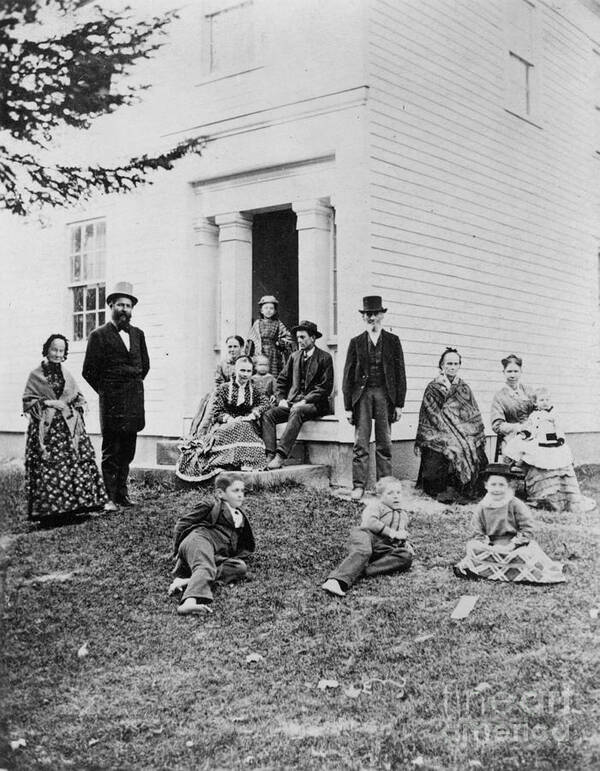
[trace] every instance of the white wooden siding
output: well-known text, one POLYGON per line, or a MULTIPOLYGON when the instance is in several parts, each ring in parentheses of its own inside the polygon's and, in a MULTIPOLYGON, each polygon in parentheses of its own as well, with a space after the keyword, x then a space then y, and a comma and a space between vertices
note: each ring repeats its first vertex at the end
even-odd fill
POLYGON ((369 20, 369 125, 372 282, 389 308, 387 324, 402 337, 406 355, 409 389, 403 435, 409 436, 415 426, 423 388, 436 372, 437 358, 446 345, 457 345, 463 356, 463 376, 472 386, 487 421, 492 395, 502 382, 500 358, 513 350, 525 358, 524 381, 550 387, 569 431, 599 430, 598 372, 597 297, 598 165, 593 156, 593 113, 589 83, 592 61, 592 43, 581 28, 541 3, 541 124, 537 126, 505 112, 504 66, 506 57, 503 5, 493 0, 422 3, 415 0, 371 0, 369 20))

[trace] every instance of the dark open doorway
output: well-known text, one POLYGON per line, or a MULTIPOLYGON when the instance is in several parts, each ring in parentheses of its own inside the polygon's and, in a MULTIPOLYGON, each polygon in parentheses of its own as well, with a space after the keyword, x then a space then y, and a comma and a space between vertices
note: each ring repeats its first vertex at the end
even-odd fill
POLYGON ((291 210, 281 210, 267 213, 255 214, 253 219, 252 238, 252 317, 254 321, 258 316, 258 300, 264 295, 275 295, 279 301, 279 314, 282 321, 289 329, 298 322, 298 237, 296 227, 296 214, 291 210))

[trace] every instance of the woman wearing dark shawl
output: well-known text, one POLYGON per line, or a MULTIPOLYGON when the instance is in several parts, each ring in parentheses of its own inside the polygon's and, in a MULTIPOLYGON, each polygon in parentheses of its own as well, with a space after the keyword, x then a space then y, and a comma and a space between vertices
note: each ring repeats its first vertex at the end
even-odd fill
POLYGON ((428 384, 424 393, 415 443, 415 453, 422 455, 417 485, 429 495, 444 503, 449 503, 478 496, 480 489, 479 474, 487 464, 484 428, 480 410, 470 388, 457 374, 461 364, 460 354, 455 349, 447 348, 442 355, 439 362, 440 375, 428 384))
POLYGON ((242 356, 236 360, 234 379, 221 385, 216 389, 206 430, 196 434, 185 442, 180 448, 180 455, 176 464, 176 475, 185 481, 194 482, 204 481, 225 470, 251 471, 264 469, 266 462, 265 446, 260 435, 260 418, 269 405, 268 399, 251 383, 252 363, 248 357, 242 356))
POLYGON ((68 341, 61 334, 52 334, 44 344, 42 351, 44 358, 40 366, 29 374, 23 397, 23 411, 29 419, 26 443, 25 464, 27 505, 29 519, 40 520, 100 509, 108 499, 97 467, 93 448, 85 429, 83 414, 86 404, 72 375, 61 366, 68 353, 68 341))

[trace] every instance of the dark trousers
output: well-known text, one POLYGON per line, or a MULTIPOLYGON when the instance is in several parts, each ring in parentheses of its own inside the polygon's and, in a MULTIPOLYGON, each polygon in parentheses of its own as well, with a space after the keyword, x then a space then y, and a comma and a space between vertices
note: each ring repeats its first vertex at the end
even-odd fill
POLYGON ((355 435, 352 466, 353 486, 365 488, 368 477, 369 453, 369 446, 372 424, 373 420, 375 423, 376 465, 376 479, 392 475, 392 452, 390 414, 390 403, 384 387, 367 387, 354 407, 355 435))
POLYGON ((285 458, 289 456, 303 423, 307 421, 316 419, 320 416, 317 407, 312 404, 306 404, 292 411, 288 408, 276 406, 269 409, 262 416, 262 437, 268 454, 278 453, 285 458), (278 443, 276 436, 276 425, 287 421, 287 425, 278 443))
POLYGON ((178 553, 179 563, 182 567, 187 568, 191 574, 190 580, 182 597, 182 601, 191 596, 211 603, 213 598, 212 586, 215 581, 220 581, 228 583, 243 579, 247 573, 246 563, 238 556, 233 556, 237 542, 237 535, 233 532, 230 540, 218 529, 199 528, 193 531, 185 537, 179 547, 178 553))
POLYGON ((405 571, 409 569, 412 563, 412 555, 403 542, 393 541, 357 527, 352 529, 349 541, 349 554, 329 576, 348 587, 352 586, 361 575, 370 576, 405 571))
POLYGON ((135 455, 137 435, 136 433, 110 431, 105 429, 102 435, 102 472, 107 493, 110 499, 114 501, 123 496, 127 496, 127 481, 130 465, 135 455))

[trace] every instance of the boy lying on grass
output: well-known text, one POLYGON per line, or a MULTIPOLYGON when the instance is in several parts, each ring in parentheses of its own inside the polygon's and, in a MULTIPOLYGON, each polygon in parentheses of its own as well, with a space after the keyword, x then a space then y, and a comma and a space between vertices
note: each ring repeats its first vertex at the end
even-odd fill
POLYGON ((340 597, 345 596, 347 590, 362 576, 372 576, 409 570, 412 563, 414 550, 408 539, 408 514, 400 508, 403 500, 403 492, 401 482, 393 477, 384 477, 377 482, 375 490, 379 500, 367 504, 363 512, 360 526, 353 528, 350 535, 348 555, 321 586, 324 590, 340 597))
POLYGON ((533 538, 533 519, 527 505, 515 497, 509 481, 515 474, 507 464, 492 463, 484 471, 486 495, 477 505, 471 523, 471 537, 466 546, 466 555, 454 568, 455 575, 461 578, 484 578, 496 581, 547 584, 564 582, 561 563, 551 560, 533 538))
POLYGON ((168 590, 169 595, 183 592, 177 612, 182 615, 199 615, 212 613, 213 585, 217 582, 228 584, 243 579, 247 573, 247 567, 244 561, 255 550, 255 542, 250 525, 244 513, 239 508, 244 500, 244 480, 239 473, 225 472, 218 475, 215 480, 216 503, 205 501, 176 522, 174 530, 174 553, 176 564, 173 572, 175 577, 168 590))

